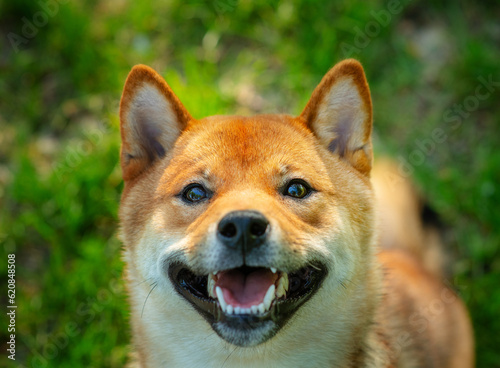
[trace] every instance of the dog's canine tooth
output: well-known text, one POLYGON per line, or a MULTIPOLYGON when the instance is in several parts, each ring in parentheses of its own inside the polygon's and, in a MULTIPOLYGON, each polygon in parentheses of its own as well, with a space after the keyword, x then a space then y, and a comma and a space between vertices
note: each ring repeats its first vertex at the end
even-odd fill
POLYGON ((276 297, 279 298, 285 295, 286 293, 282 282, 279 282, 277 287, 276 290, 276 297))
POLYGON ((288 275, 287 273, 283 273, 280 279, 280 281, 283 285, 284 290, 287 291, 288 291, 289 287, 289 280, 288 275))
POLYGON ((269 309, 272 302, 275 297, 275 286, 273 283, 269 288, 265 296, 263 302, 265 307, 265 311, 269 309))
POLYGON ((222 310, 225 311, 226 311, 227 305, 227 303, 225 302, 221 288, 218 286, 217 285, 215 289, 217 296, 217 298, 221 307, 222 310))
POLYGON ((216 298, 216 296, 214 292, 215 282, 215 280, 213 276, 212 275, 208 275, 208 283, 207 287, 208 295, 213 298, 216 298))
POLYGON ((273 267, 270 268, 273 273, 276 273, 277 271, 277 269, 273 267))
POLYGON ((276 297, 279 298, 285 295, 287 290, 288 290, 289 284, 288 275, 285 273, 283 273, 280 278, 278 282, 278 284, 276 288, 276 297))

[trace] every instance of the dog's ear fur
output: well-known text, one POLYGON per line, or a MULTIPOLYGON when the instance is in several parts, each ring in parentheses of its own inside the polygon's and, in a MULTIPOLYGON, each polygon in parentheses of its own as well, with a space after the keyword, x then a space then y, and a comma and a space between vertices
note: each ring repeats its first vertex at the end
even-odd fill
POLYGON ((136 65, 131 71, 126 80, 120 104, 120 126, 122 143, 121 150, 121 164, 124 181, 131 180, 140 174, 156 160, 164 156, 168 150, 172 148, 176 140, 192 118, 162 77, 152 69, 143 65, 136 65))
POLYGON ((372 148, 371 141, 372 119, 372 104, 369 89, 363 69, 359 61, 349 59, 338 63, 327 73, 314 91, 309 101, 300 116, 320 141, 328 150, 344 159, 360 172, 369 176, 372 164, 372 148))

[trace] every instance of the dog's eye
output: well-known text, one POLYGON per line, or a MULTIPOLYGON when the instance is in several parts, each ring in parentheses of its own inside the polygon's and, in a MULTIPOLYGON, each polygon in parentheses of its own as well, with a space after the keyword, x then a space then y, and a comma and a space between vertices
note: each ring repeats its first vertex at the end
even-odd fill
POLYGON ((198 184, 193 184, 195 185, 190 185, 184 189, 183 194, 183 198, 189 202, 195 203, 207 198, 207 192, 204 187, 198 184))
POLYGON ((307 196, 311 191, 311 190, 307 184, 301 180, 292 180, 287 186, 285 191, 284 194, 295 198, 303 198, 307 196))

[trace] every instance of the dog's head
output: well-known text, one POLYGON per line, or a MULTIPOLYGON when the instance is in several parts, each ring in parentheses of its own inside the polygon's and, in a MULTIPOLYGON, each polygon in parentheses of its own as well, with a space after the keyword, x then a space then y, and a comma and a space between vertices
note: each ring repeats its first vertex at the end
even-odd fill
MULTIPOLYGON (((122 146, 121 163, 125 185, 120 213, 129 277, 136 283, 154 284, 156 288, 151 297, 156 314, 198 322, 200 314, 224 340, 239 346, 257 345, 270 339, 301 310, 306 308, 310 298, 341 299, 346 297, 346 284, 356 281, 367 267, 363 260, 370 251, 372 234, 371 195, 369 176, 372 160, 371 136, 372 118, 370 95, 361 64, 349 59, 334 67, 323 79, 300 116, 276 115, 242 116, 214 116, 197 120, 190 115, 162 78, 149 67, 135 66, 126 81, 120 108, 122 146)), ((326 301, 315 313, 327 307, 326 301)), ((134 313, 140 313, 140 304, 134 313)))

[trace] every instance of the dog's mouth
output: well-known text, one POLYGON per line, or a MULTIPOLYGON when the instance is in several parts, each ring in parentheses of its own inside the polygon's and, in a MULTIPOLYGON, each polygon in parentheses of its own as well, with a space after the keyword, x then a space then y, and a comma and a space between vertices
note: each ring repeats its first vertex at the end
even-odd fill
MULTIPOLYGON (((270 321, 275 322, 271 332, 264 340, 274 335, 303 303, 309 299, 320 286, 326 275, 326 269, 321 263, 313 263, 289 273, 273 268, 243 266, 238 268, 214 272, 208 275, 197 275, 184 264, 174 264, 169 267, 169 276, 178 291, 211 324, 222 323, 233 329, 246 331, 259 327, 259 324, 270 321)), ((245 341, 230 341, 216 329, 220 336, 237 345, 245 345, 245 341)))

